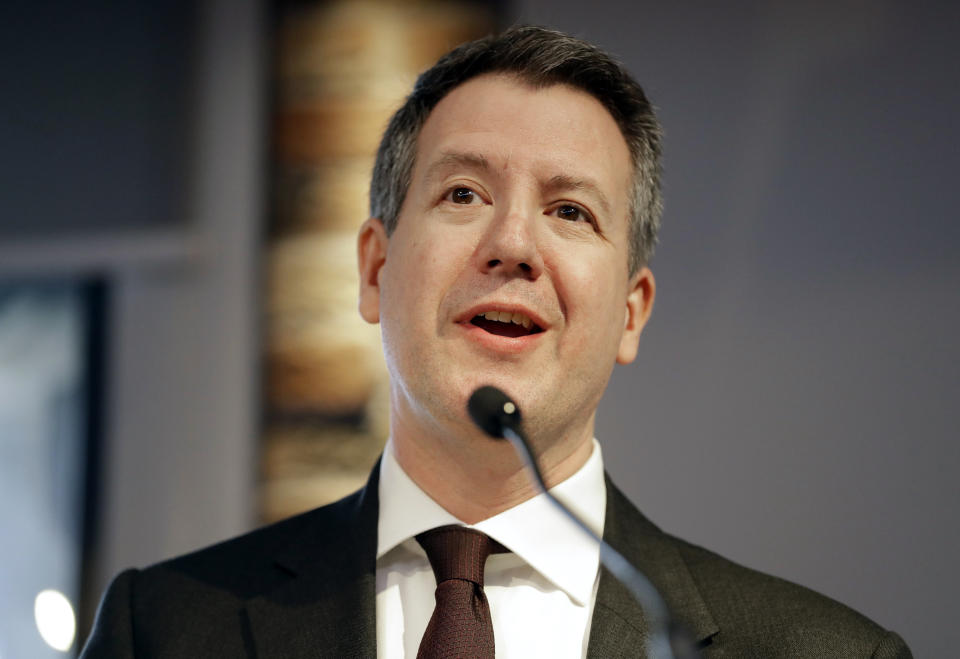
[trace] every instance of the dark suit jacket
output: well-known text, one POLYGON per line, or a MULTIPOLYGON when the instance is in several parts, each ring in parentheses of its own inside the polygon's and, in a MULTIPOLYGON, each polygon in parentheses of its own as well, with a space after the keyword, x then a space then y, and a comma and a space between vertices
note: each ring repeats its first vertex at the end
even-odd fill
MULTIPOLYGON (((299 657, 376 658, 375 597, 375 565, 379 471, 376 467, 364 489, 338 502, 214 546, 143 570, 127 570, 116 577, 104 596, 82 658, 171 657, 182 658, 221 657, 294 658, 299 657)), ((706 550, 663 533, 634 507, 609 480, 604 537, 646 574, 661 593, 675 618, 693 634, 705 657, 809 658, 818 657, 911 657, 903 641, 852 610, 810 590, 739 566, 706 550)), ((597 659, 640 656, 645 634, 643 614, 629 593, 604 570, 601 574, 590 634, 588 656, 597 659)))

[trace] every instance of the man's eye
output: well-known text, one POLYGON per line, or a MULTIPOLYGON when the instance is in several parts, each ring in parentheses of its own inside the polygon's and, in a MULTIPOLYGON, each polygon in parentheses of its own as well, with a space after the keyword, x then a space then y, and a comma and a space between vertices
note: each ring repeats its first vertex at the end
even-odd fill
POLYGON ((578 221, 588 219, 585 213, 578 207, 570 205, 561 205, 556 210, 557 216, 561 219, 572 221, 578 221))
POLYGON ((472 204, 478 199, 477 194, 469 188, 463 187, 458 187, 451 190, 447 198, 454 203, 461 204, 472 204))

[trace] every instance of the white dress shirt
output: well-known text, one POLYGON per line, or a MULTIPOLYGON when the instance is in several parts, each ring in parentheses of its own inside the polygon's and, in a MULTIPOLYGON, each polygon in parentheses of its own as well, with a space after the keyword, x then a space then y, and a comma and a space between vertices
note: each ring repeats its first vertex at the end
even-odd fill
MULTIPOLYGON (((409 478, 394 458, 391 441, 386 443, 380 471, 376 593, 377 646, 379 659, 416 658, 420 641, 434 609, 435 578, 425 553, 413 536, 442 525, 459 524, 481 531, 506 546, 511 553, 490 555, 486 563, 484 588, 490 605, 497 659, 544 657, 585 657, 598 578, 599 547, 568 520, 542 494, 474 525, 464 524, 434 501, 409 478)), ((585 464, 573 475, 551 489, 551 493, 574 510, 596 533, 602 535, 607 500, 600 445, 593 439, 593 451, 585 464)))

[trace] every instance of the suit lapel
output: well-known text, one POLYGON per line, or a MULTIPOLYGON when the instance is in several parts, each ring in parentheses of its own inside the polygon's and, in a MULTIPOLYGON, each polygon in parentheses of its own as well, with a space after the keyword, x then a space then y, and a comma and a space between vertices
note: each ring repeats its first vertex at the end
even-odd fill
POLYGON ((276 567, 291 576, 279 586, 247 601, 245 613, 250 627, 249 644, 255 648, 255 656, 266 659, 297 656, 310 657, 376 658, 375 589, 375 563, 378 509, 379 462, 374 468, 364 489, 343 500, 315 511, 300 539, 276 558, 276 567))
MULTIPOLYGON (((675 622, 679 623, 702 646, 719 629, 702 598, 677 547, 677 541, 662 532, 632 505, 607 477, 607 504, 604 531, 604 539, 620 552, 652 582, 665 601, 675 622)), ((587 657, 591 659, 618 657, 635 657, 644 645, 647 633, 643 612, 630 593, 605 569, 601 568, 600 578, 591 627, 587 657)))

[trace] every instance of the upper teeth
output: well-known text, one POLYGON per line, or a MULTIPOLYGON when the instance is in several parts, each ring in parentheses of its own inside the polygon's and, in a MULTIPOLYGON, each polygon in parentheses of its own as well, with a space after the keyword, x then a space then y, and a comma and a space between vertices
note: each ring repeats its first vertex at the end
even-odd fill
POLYGON ((531 328, 533 324, 532 320, 524 314, 515 312, 501 311, 489 311, 479 314, 489 320, 503 322, 511 322, 522 326, 527 329, 531 328))

